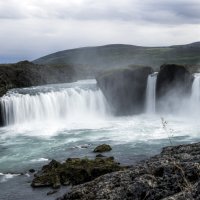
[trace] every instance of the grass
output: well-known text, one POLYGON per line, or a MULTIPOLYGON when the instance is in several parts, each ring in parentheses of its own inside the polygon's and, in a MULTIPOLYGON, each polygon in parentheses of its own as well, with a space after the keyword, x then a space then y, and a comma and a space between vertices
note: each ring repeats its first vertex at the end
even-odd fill
POLYGON ((170 128, 168 128, 167 124, 168 126, 168 122, 162 117, 161 118, 162 126, 166 133, 168 137, 168 139, 170 143, 171 146, 173 146, 173 144, 172 139, 174 130, 170 128))
MULTIPOLYGON (((182 192, 186 190, 191 191, 192 189, 192 185, 188 180, 186 177, 186 174, 180 163, 174 159, 171 153, 169 155, 171 160, 174 160, 173 162, 174 167, 179 171, 182 177, 184 184, 184 185, 180 183, 179 179, 177 177, 177 182, 182 192)), ((169 142, 171 146, 174 146, 173 141, 173 134, 174 130, 168 127, 168 123, 162 116, 161 119, 162 126, 166 133, 168 137, 169 142)))
POLYGON ((184 45, 182 47, 178 46, 166 47, 139 47, 128 45, 111 45, 107 46, 86 48, 82 48, 74 50, 69 50, 63 51, 46 56, 38 59, 34 62, 41 63, 50 64, 58 64, 61 62, 67 64, 82 64, 91 66, 91 70, 95 69, 93 68, 104 69, 108 67, 110 68, 114 67, 111 65, 118 66, 127 65, 127 63, 146 65, 152 65, 152 67, 156 67, 166 63, 187 64, 192 65, 197 64, 200 60, 200 56, 199 52, 200 50, 200 46, 196 46, 184 45))

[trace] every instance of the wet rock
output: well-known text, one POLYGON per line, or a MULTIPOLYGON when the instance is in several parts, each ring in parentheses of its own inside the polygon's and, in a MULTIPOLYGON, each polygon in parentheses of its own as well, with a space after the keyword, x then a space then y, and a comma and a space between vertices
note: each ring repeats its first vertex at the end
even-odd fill
POLYGON ((84 145, 80 145, 73 147, 75 148, 82 149, 86 149, 90 147, 92 145, 90 144, 82 144, 84 145))
POLYGON ((62 185, 71 185, 69 184, 75 185, 84 183, 92 180, 104 174, 116 171, 123 170, 126 168, 119 165, 119 163, 115 162, 113 157, 107 157, 105 158, 97 158, 93 160, 90 160, 86 158, 82 159, 78 158, 70 158, 68 159, 63 163, 62 164, 54 160, 53 160, 47 165, 43 166, 42 170, 37 173, 34 175, 35 177, 32 182, 32 187, 39 187, 50 186, 54 188, 58 188, 62 185))
POLYGON ((143 112, 145 108, 145 104, 146 88, 148 75, 152 73, 152 68, 148 67, 128 67, 128 68, 116 70, 111 70, 103 73, 96 77, 97 83, 99 87, 100 87, 110 106, 113 110, 114 114, 119 115, 123 115, 138 114, 143 112))
POLYGON ((98 146, 94 149, 95 154, 96 153, 100 153, 107 152, 112 150, 111 146, 106 144, 103 144, 98 146))
POLYGON ((166 147, 160 154, 149 159, 141 162, 124 171, 119 171, 107 174, 99 177, 90 182, 73 187, 71 191, 59 199, 62 200, 70 200, 74 199, 89 200, 101 199, 130 200, 139 200, 143 199, 148 200, 187 200, 200 199, 200 143, 195 143, 197 144, 182 145, 174 147, 166 147))
POLYGON ((35 170, 34 169, 30 169, 29 172, 31 173, 35 173, 35 170))
POLYGON ((82 145, 79 147, 85 149, 83 148, 88 148, 92 145, 90 144, 86 144, 82 145))
POLYGON ((101 154, 97 154, 96 157, 97 158, 98 158, 101 157, 99 158, 105 157, 105 156, 101 154))
POLYGON ((48 195, 51 195, 57 193, 59 191, 56 190, 52 190, 54 191, 50 191, 46 194, 48 195))
POLYGON ((178 108, 181 104, 176 103, 179 102, 181 96, 182 97, 189 96, 191 93, 191 89, 193 80, 193 76, 184 66, 172 64, 165 64, 160 67, 160 70, 157 77, 156 89, 157 109, 159 111, 163 111, 163 109, 165 109, 164 111, 172 112, 173 110, 178 109, 178 108))

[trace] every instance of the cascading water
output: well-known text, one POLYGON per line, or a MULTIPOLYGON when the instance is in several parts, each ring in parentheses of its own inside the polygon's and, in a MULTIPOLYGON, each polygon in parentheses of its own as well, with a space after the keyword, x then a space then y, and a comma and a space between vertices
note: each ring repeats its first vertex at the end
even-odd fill
POLYGON ((200 107, 200 73, 196 73, 198 74, 194 74, 194 80, 192 85, 191 100, 190 104, 191 104, 193 114, 194 113, 199 113, 200 107))
POLYGON ((61 120, 70 120, 75 121, 89 117, 93 118, 98 117, 102 117, 106 115, 107 111, 107 107, 105 99, 101 91, 95 87, 96 88, 89 88, 74 87, 70 88, 65 88, 57 91, 39 92, 35 94, 22 94, 18 92, 13 92, 1 98, 1 106, 3 110, 4 114, 5 120, 6 125, 27 123, 30 122, 43 122, 48 121, 53 122, 61 120))
MULTIPOLYGON (((169 137, 161 122, 160 116, 154 115, 114 116, 110 115, 109 108, 102 93, 96 86, 96 81, 85 80, 80 82, 27 88, 13 90, 0 99, 1 109, 5 114, 5 118, 7 126, 0 128, 0 199, 16 200, 27 199, 31 196, 33 200, 44 199, 44 191, 36 193, 24 184, 31 179, 26 175, 18 177, 18 173, 25 172, 32 168, 40 168, 51 160, 54 159, 62 161, 72 157, 84 157, 93 158, 92 150, 99 144, 107 143, 114 147, 115 151, 113 152, 117 157, 118 160, 126 165, 131 165, 135 162, 158 153, 163 146, 170 145, 169 137), (10 174, 7 172, 14 172, 17 174, 10 174), (12 192, 9 191, 12 187, 12 192)), ((200 126, 199 117, 194 118, 198 120, 190 120, 190 116, 182 117, 163 115, 164 119, 168 122, 167 129, 173 130, 173 144, 182 144, 188 142, 195 142, 200 139, 200 126)), ((148 111, 154 111, 155 107, 155 92, 156 76, 149 76, 147 93, 148 111)), ((199 96, 195 92, 199 92, 197 76, 193 84, 193 93, 192 97, 199 96)), ((187 103, 184 109, 189 105, 187 103)))
POLYGON ((157 75, 158 73, 156 72, 154 73, 149 75, 148 78, 147 82, 146 97, 146 111, 147 113, 151 113, 151 114, 155 113, 156 101, 156 85, 157 75))

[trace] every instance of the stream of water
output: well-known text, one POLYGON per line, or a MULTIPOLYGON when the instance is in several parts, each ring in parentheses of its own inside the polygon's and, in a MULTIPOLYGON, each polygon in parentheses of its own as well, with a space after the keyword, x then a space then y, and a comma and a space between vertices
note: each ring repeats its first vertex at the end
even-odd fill
MULTIPOLYGON (((147 158, 160 152, 161 148, 170 144, 168 136, 170 136, 174 144, 180 144, 194 142, 200 140, 200 119, 184 113, 177 116, 166 114, 164 115, 156 114, 155 106, 156 102, 155 94, 156 74, 148 78, 146 106, 147 104, 147 112, 140 115, 121 117, 116 117, 112 115, 107 102, 99 88, 97 88, 95 80, 87 80, 66 84, 47 85, 38 87, 11 90, 5 96, 1 98, 0 103, 4 109, 6 126, 0 129, 0 189, 1 187, 0 199, 4 200, 19 199, 27 199, 24 197, 32 195, 32 200, 47 199, 55 198, 55 196, 46 198, 46 189, 38 190, 37 195, 31 187, 29 182, 31 178, 28 170, 31 168, 38 169, 52 159, 56 159, 60 161, 64 160, 68 157, 85 157, 94 158, 95 156, 92 150, 98 145, 104 143, 110 144, 114 150, 104 155, 112 155, 119 161, 124 164, 133 164, 139 160, 147 158), (168 122, 167 129, 163 129, 161 118, 162 117, 168 122), (26 175, 19 175, 23 173, 26 175)), ((188 103, 195 105, 195 113, 200 109, 200 76, 196 75, 193 84, 191 97, 188 99, 188 103)))

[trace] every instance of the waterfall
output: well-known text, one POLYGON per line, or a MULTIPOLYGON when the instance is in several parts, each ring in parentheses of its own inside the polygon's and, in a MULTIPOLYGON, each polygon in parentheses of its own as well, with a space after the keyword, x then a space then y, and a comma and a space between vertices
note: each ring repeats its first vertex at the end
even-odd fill
POLYGON ((158 73, 156 72, 154 73, 149 75, 148 78, 147 82, 146 97, 146 111, 147 113, 151 113, 151 114, 155 113, 156 107, 156 85, 157 75, 158 73))
POLYGON ((198 73, 196 74, 194 74, 194 80, 192 86, 191 98, 191 102, 190 103, 192 108, 192 112, 198 113, 200 108, 200 74, 198 73))
POLYGON ((107 112, 107 105, 104 97, 102 93, 99 89, 83 88, 73 87, 75 88, 66 88, 59 91, 41 92, 33 95, 31 94, 23 94, 15 92, 8 95, 3 96, 0 101, 1 105, 4 115, 4 120, 6 125, 26 123, 29 122, 41 122, 50 121, 65 120, 63 121, 75 120, 75 121, 91 117, 91 119, 95 119, 97 117, 105 116, 107 112))

